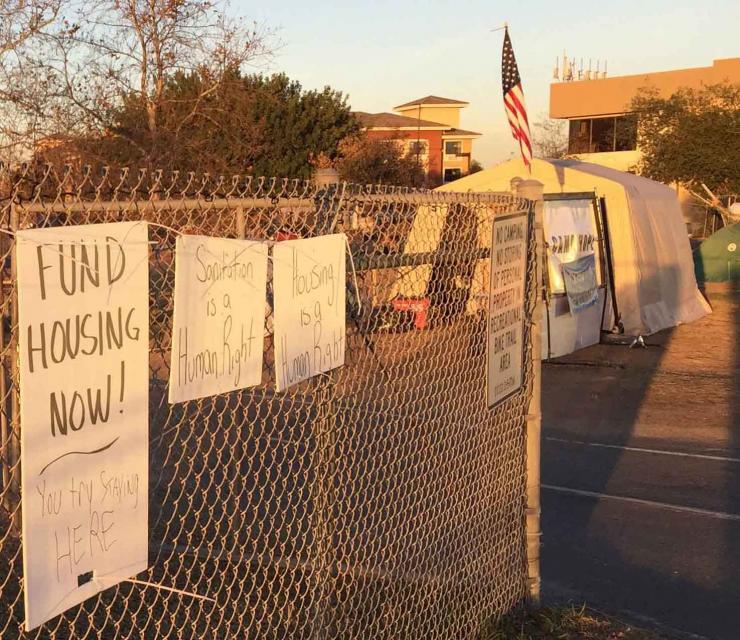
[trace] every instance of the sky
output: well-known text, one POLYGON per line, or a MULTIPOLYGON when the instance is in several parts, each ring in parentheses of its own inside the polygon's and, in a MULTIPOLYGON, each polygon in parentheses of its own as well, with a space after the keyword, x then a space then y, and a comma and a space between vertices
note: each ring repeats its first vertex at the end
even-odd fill
POLYGON ((524 88, 530 120, 535 122, 547 114, 550 84, 556 59, 565 50, 570 57, 607 61, 609 75, 624 75, 710 65, 714 59, 740 57, 740 2, 733 0, 616 0, 605 2, 530 0, 526 2, 501 2, 477 0, 374 0, 343 2, 324 0, 275 0, 258 4, 252 0, 231 0, 231 11, 275 30, 279 45, 271 62, 261 69, 268 72, 284 72, 310 90, 328 85, 347 94, 352 110, 372 112, 392 111, 392 107, 429 94, 467 101, 471 105, 462 112, 461 127, 484 134, 474 144, 473 156, 487 166, 510 158, 516 149, 506 122, 501 93, 500 66, 503 31, 490 32, 507 21, 524 88))

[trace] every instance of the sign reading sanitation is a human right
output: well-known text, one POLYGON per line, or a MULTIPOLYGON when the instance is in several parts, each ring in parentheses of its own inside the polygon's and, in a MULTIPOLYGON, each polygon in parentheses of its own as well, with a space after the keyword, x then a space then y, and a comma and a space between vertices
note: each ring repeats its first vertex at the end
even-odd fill
POLYGON ((185 235, 177 238, 173 329, 169 389, 169 402, 174 403, 228 392, 260 384, 262 375, 264 323, 266 307, 267 244, 237 239, 185 235))
POLYGON ((491 255, 488 331, 487 394, 488 407, 493 407, 518 391, 523 383, 525 299, 525 287, 527 260, 527 249, 529 217, 527 212, 494 219, 491 255))
POLYGON ((276 368, 276 389, 280 391, 318 374, 331 370, 344 364, 346 335, 345 254, 345 234, 335 234, 320 237, 279 242, 273 246, 274 329, 276 368))
POLYGON ((73 606, 147 568, 148 496, 148 416, 149 360, 148 232, 146 223, 131 222, 18 231, 17 236, 18 275, 23 565, 26 629, 32 629, 73 606))

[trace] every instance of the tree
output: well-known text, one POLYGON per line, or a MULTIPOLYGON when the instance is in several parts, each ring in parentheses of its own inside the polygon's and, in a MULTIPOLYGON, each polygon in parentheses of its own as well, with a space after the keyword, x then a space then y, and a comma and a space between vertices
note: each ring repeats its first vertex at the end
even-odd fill
POLYGON ((139 145, 140 156, 150 162, 158 157, 168 138, 159 136, 162 120, 166 113, 172 118, 177 114, 180 120, 169 127, 184 130, 227 75, 227 70, 260 60, 270 54, 271 34, 256 25, 246 27, 243 21, 227 14, 223 4, 206 0, 68 0, 63 17, 59 11, 44 29, 38 29, 13 50, 13 62, 0 85, 0 107, 11 109, 23 126, 16 131, 17 137, 25 135, 26 146, 33 148, 40 137, 67 138, 99 138, 105 135, 121 137, 127 134, 126 128, 116 126, 121 110, 139 110, 148 136, 128 139, 130 145, 139 145), (197 90, 175 109, 171 109, 168 81, 177 73, 198 76, 197 90))
POLYGON ((46 160, 59 156, 77 158, 86 163, 118 166, 143 164, 160 168, 225 174, 248 173, 309 179, 312 171, 311 159, 318 156, 333 160, 337 155, 340 140, 358 131, 358 124, 352 115, 343 95, 328 88, 321 91, 304 91, 300 84, 282 75, 243 75, 237 67, 226 69, 208 94, 204 89, 212 79, 203 77, 203 72, 177 73, 166 80, 162 93, 162 104, 157 117, 157 129, 154 135, 148 126, 145 105, 134 95, 125 98, 121 107, 111 111, 111 123, 106 131, 71 137, 43 154, 46 160), (191 106, 198 101, 197 110, 191 106))
POLYGON ((469 169, 468 174, 473 174, 482 171, 484 167, 483 166, 478 160, 473 159, 471 161, 469 169))
POLYGON ((56 163, 71 159, 81 164, 115 166, 146 166, 162 169, 205 172, 218 175, 248 172, 263 149, 264 135, 253 109, 254 100, 247 92, 239 68, 224 70, 217 82, 205 76, 203 70, 186 74, 179 71, 165 80, 161 95, 161 105, 157 112, 155 132, 151 130, 145 103, 134 94, 124 97, 120 106, 110 110, 108 127, 101 132, 97 127, 71 134, 37 151, 36 158, 56 163), (206 93, 205 88, 210 85, 210 90, 206 93))
POLYGON ((311 161, 320 155, 333 161, 338 157, 340 144, 343 139, 355 135, 359 130, 359 124, 351 112, 345 95, 326 86, 320 91, 316 90, 304 91, 299 82, 291 80, 283 73, 267 77, 260 75, 250 76, 245 79, 246 92, 253 97, 253 120, 262 124, 264 139, 264 149, 254 164, 254 172, 261 175, 271 175, 298 178, 310 178, 312 171, 311 161))
MULTIPOLYGON (((6 117, 0 125, 24 155, 50 161, 114 165, 132 165, 223 173, 254 173, 307 179, 311 173, 310 159, 320 154, 335 159, 340 141, 360 129, 342 94, 329 88, 308 92, 284 75, 243 75, 246 65, 260 63, 271 55, 273 33, 229 15, 220 0, 56 0, 55 10, 47 9, 43 19, 29 20, 28 36, 8 38, 13 48, 11 73, 0 79, 0 109, 13 115, 12 134, 6 117)), ((11 0, 17 4, 54 0, 11 0)))
MULTIPOLYGON (((2 110, 0 121, 0 160, 8 161, 14 159, 28 134, 28 124, 23 116, 22 110, 15 107, 13 102, 21 97, 17 92, 25 71, 23 63, 24 55, 33 41, 57 20, 61 8, 62 0, 0 0, 0 106, 2 110)), ((30 106, 34 103, 30 100, 37 92, 25 96, 24 106, 30 106)))
POLYGON ((39 33, 56 20, 61 8, 61 0, 0 0, 0 56, 4 59, 7 54, 18 49, 23 46, 25 42, 39 33))
POLYGON ((568 154, 568 136, 565 121, 549 119, 546 114, 542 114, 537 122, 533 123, 534 134, 532 137, 535 157, 553 159, 562 158, 568 154))
POLYGON ((415 155, 405 154, 397 140, 374 139, 364 135, 355 135, 344 140, 340 146, 340 158, 337 165, 341 180, 363 184, 385 184, 412 187, 423 187, 425 182, 425 172, 415 155))
POLYGON ((633 100, 630 108, 638 115, 638 146, 642 155, 637 167, 641 174, 665 183, 680 182, 693 187, 704 183, 717 194, 740 193, 740 84, 724 83, 695 89, 683 88, 664 99, 653 90, 643 88, 633 100))

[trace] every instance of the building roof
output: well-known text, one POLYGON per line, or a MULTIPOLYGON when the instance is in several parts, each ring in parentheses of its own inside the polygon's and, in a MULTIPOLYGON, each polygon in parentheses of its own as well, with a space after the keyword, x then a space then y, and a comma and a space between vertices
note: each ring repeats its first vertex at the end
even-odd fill
POLYGON ((399 110, 415 106, 438 105, 451 105, 468 106, 468 102, 430 95, 403 104, 393 108, 399 110))
POLYGON ((443 137, 478 137, 482 135, 481 133, 472 131, 464 130, 456 128, 450 128, 444 132, 443 137))
POLYGON ((714 60, 712 66, 605 78, 554 83, 550 85, 550 117, 566 119, 619 115, 629 111, 632 98, 644 87, 656 89, 661 97, 667 97, 682 87, 698 89, 705 85, 717 84, 725 81, 740 82, 740 58, 714 60))
POLYGON ((449 125, 391 113, 378 113, 374 114, 363 112, 353 112, 363 126, 370 129, 387 128, 402 128, 443 130, 447 130, 451 128, 449 125))

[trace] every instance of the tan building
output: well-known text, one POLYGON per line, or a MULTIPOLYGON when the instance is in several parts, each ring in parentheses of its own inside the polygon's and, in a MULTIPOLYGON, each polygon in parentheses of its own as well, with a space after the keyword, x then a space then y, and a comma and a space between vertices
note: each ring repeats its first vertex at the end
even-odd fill
POLYGON ((354 112, 369 135, 374 138, 398 140, 409 154, 417 154, 426 170, 430 183, 435 184, 455 180, 469 173, 471 164, 473 140, 480 137, 479 133, 460 129, 460 111, 470 104, 463 101, 435 96, 428 96, 394 107, 395 113, 376 113, 354 112))
POLYGON ((631 170, 639 159, 636 131, 636 117, 629 113, 630 102, 642 87, 655 88, 663 98, 684 87, 698 89, 703 85, 717 84, 725 81, 740 82, 740 58, 714 60, 712 66, 618 77, 578 80, 554 83, 550 87, 550 118, 569 120, 569 153, 582 160, 625 171, 631 170))

